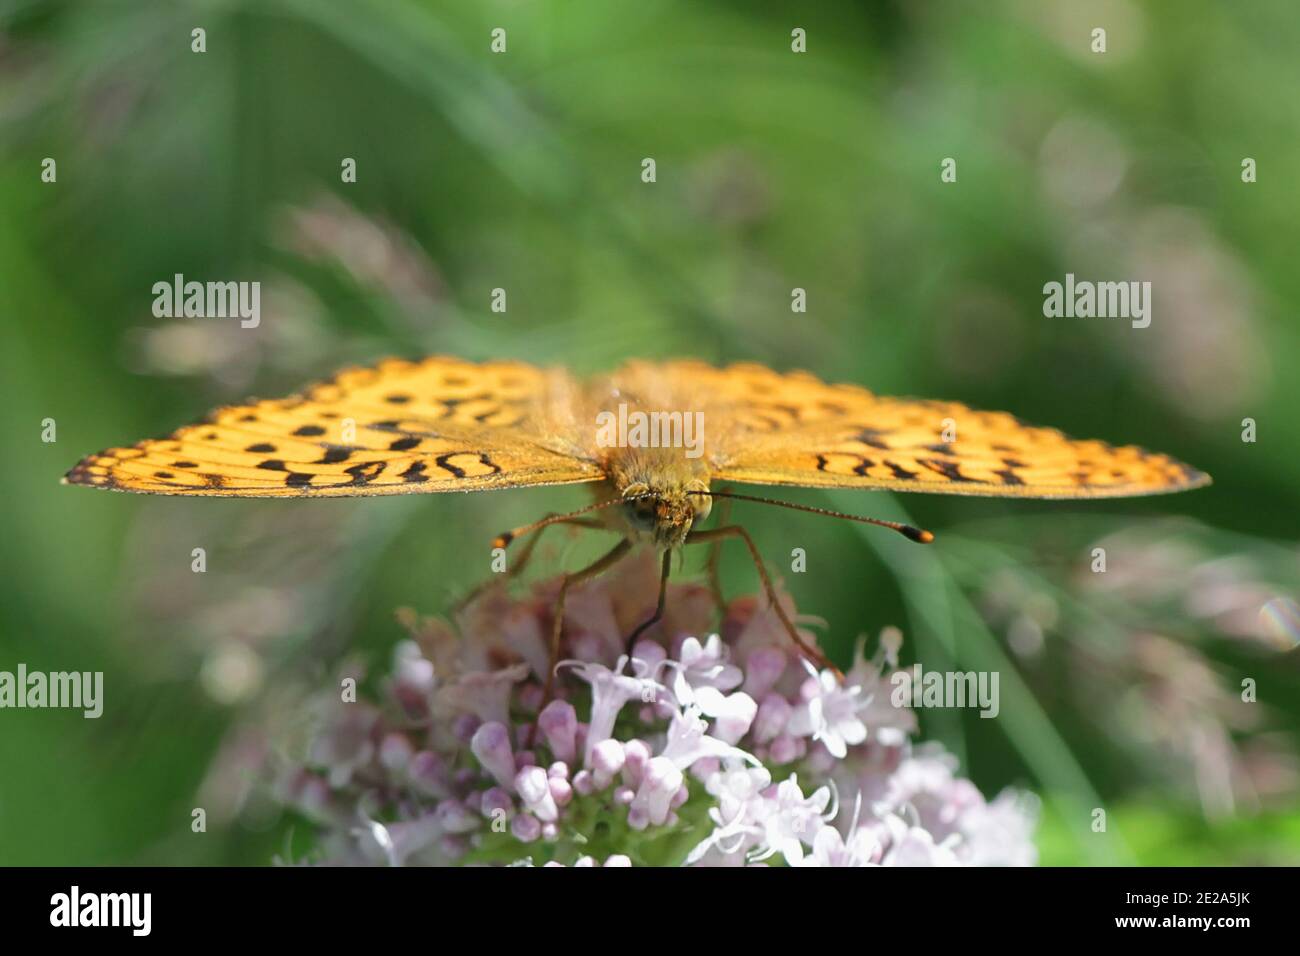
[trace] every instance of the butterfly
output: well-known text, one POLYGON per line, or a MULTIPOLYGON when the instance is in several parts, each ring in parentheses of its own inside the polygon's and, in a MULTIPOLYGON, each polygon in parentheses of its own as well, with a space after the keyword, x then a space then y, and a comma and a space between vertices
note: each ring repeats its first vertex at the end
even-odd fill
POLYGON ((530 536, 510 574, 521 571, 544 528, 562 523, 617 531, 621 540, 592 564, 562 578, 551 645, 558 652, 567 589, 608 569, 641 544, 663 552, 657 610, 629 637, 629 644, 661 618, 671 558, 683 545, 737 538, 745 544, 786 631, 806 657, 834 669, 788 620, 753 540, 739 524, 700 529, 715 498, 756 501, 885 526, 925 544, 934 537, 919 528, 714 488, 714 483, 872 489, 979 496, 1074 499, 1134 496, 1179 491, 1209 484, 1209 476, 1163 454, 1068 437, 1053 429, 1031 426, 1006 412, 978 411, 954 402, 881 397, 855 385, 826 383, 804 371, 782 373, 754 363, 715 367, 697 360, 631 361, 611 373, 581 382, 565 371, 511 361, 478 363, 435 355, 421 360, 388 359, 370 367, 349 368, 290 397, 225 407, 169 436, 87 456, 66 474, 65 483, 132 492, 220 497, 306 498, 470 491, 587 483, 596 491, 594 504, 505 532, 492 542, 499 549, 530 536))

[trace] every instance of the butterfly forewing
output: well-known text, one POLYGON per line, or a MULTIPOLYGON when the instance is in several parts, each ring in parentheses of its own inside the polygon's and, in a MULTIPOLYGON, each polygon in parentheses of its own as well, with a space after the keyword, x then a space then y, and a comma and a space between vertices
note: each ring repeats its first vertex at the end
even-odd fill
POLYGON ((964 495, 1047 498, 1119 497, 1171 492, 1205 485, 1210 477, 1172 458, 1133 446, 1115 447, 1096 440, 1074 440, 1053 429, 1029 426, 1008 413, 978 411, 957 403, 879 397, 857 386, 826 384, 801 371, 784 375, 751 363, 718 370, 694 361, 666 365, 663 373, 706 386, 712 402, 706 413, 716 439, 712 447, 715 478, 753 484, 882 489, 964 495))
POLYGON ((542 411, 569 387, 565 379, 522 363, 472 363, 436 356, 419 362, 390 360, 368 368, 349 369, 295 397, 221 408, 202 423, 182 428, 166 438, 108 450, 84 459, 67 476, 71 483, 150 493, 256 497, 369 495, 471 490, 600 480, 603 474, 594 463, 547 449, 536 433, 536 423, 546 419, 542 411))

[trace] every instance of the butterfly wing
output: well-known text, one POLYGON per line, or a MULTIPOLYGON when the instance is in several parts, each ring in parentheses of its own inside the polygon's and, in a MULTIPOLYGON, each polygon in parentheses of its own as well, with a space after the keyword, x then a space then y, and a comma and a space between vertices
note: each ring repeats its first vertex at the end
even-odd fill
POLYGON ((1093 498, 1133 496, 1180 491, 1208 484, 1210 477, 1168 456, 1133 446, 1116 447, 1100 441, 1071 439, 1057 430, 1027 425, 1008 413, 977 411, 959 403, 879 397, 857 386, 827 384, 804 372, 782 374, 758 365, 734 365, 720 370, 697 362, 677 362, 666 365, 664 373, 707 395, 705 428, 714 430, 710 445, 715 479, 766 485, 874 488, 899 491, 1028 498, 1093 498))
POLYGON ((179 429, 167 438, 141 442, 129 448, 113 448, 83 459, 65 476, 68 483, 143 493, 241 497, 359 496, 424 492, 464 491, 596 481, 604 476, 596 462, 547 447, 554 406, 568 402, 574 386, 565 374, 514 362, 475 363, 437 356, 418 361, 388 360, 371 367, 349 369, 292 397, 218 409, 205 422, 179 429))

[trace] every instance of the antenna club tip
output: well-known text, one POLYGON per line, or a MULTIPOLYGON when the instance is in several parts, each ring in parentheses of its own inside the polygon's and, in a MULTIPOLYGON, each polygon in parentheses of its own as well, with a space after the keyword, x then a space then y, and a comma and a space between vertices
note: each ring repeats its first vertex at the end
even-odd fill
POLYGON ((928 544, 934 541, 935 537, 932 533, 924 529, 908 528, 904 533, 910 539, 918 543, 928 544))
POLYGON ((495 538, 492 543, 492 547, 503 549, 507 547, 514 537, 512 533, 505 533, 495 538))

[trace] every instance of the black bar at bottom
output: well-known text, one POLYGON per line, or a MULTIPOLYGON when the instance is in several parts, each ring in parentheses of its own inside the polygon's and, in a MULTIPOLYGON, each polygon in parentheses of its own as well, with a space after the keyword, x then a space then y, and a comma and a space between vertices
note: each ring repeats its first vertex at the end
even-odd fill
POLYGON ((918 941, 1037 938, 1048 928, 1071 940, 1096 936, 1231 940, 1262 929, 1277 933, 1292 923, 1294 871, 1283 869, 1152 869, 908 870, 904 869, 728 871, 594 870, 567 872, 519 869, 365 870, 284 867, 259 869, 45 868, 0 870, 0 920, 7 942, 38 935, 160 940, 211 944, 274 941, 338 943, 352 939, 373 945, 384 940, 437 944, 457 938, 522 941, 535 931, 557 941, 556 932, 595 941, 605 927, 626 941, 629 933, 674 934, 672 927, 728 926, 739 934, 776 926, 877 940, 883 934, 918 941))

